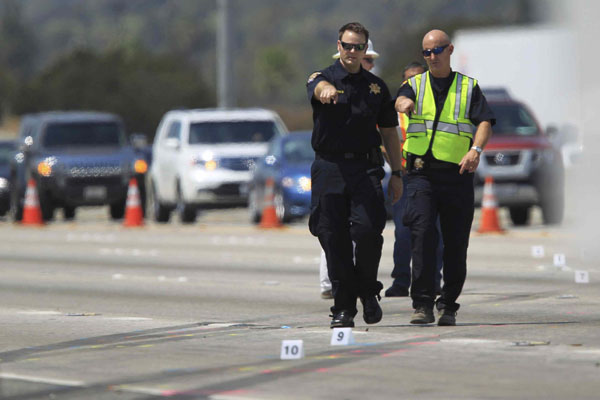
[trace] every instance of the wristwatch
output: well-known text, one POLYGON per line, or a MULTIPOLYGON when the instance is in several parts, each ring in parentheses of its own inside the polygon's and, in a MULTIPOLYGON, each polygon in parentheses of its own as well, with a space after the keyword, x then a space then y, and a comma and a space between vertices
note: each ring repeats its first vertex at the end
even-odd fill
POLYGON ((471 149, 473 149, 479 154, 481 154, 483 150, 481 147, 477 146, 472 146, 471 149))
POLYGON ((395 170, 391 172, 391 175, 396 176, 402 178, 403 174, 402 176, 402 171, 400 170, 395 170))

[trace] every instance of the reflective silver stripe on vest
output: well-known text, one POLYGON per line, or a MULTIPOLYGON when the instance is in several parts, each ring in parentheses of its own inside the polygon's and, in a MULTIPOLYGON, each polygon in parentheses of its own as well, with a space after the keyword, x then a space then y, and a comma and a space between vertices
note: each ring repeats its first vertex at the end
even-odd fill
POLYGON ((472 78, 468 78, 468 85, 467 98, 465 114, 465 119, 469 119, 470 113, 471 98, 473 89, 473 80, 472 78))
POLYGON ((426 125, 423 123, 410 123, 406 131, 407 135, 409 133, 414 133, 425 132, 426 130, 426 125))
POLYGON ((462 123, 458 123, 458 128, 460 132, 470 133, 472 135, 474 130, 474 126, 472 124, 462 123))
POLYGON ((461 101, 462 87, 462 81, 463 77, 461 73, 457 73, 457 78, 455 104, 454 116, 454 120, 458 120, 459 118, 459 114, 461 101))
POLYGON ((446 123, 442 122, 438 122, 437 129, 437 131, 441 131, 458 135, 459 131, 458 130, 458 126, 454 124, 446 123))
MULTIPOLYGON (((416 90, 417 85, 416 83, 416 79, 413 75, 413 77, 409 79, 412 89, 416 96, 416 94, 417 88, 416 90)), ((419 112, 418 108, 415 108, 414 113, 416 115, 420 114, 419 113, 418 110, 419 112)))
POLYGON ((426 80, 427 80, 428 75, 429 74, 425 73, 421 75, 421 79, 419 93, 418 106, 419 114, 423 114, 423 105, 425 93, 426 80))

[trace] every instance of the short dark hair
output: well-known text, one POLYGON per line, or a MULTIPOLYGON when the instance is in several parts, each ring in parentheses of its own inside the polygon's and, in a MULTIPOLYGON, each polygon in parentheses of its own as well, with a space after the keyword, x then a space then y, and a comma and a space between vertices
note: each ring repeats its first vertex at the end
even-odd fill
POLYGON ((423 64, 422 63, 417 61, 413 61, 406 65, 403 70, 403 76, 402 74, 403 78, 406 72, 407 71, 414 68, 421 68, 425 71, 427 71, 427 67, 423 64))
POLYGON ((353 22, 343 25, 339 30, 339 34, 338 39, 341 41, 343 35, 345 31, 351 31, 365 36, 365 39, 368 43, 369 37, 369 33, 367 29, 361 24, 358 22, 353 22))

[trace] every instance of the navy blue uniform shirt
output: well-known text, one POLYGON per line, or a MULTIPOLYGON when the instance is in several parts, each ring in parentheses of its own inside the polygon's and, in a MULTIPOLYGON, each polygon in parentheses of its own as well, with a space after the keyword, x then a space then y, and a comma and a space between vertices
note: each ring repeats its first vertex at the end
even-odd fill
POLYGON ((331 153, 367 153, 371 148, 381 146, 381 138, 376 125, 383 127, 394 127, 398 125, 398 119, 389 90, 383 80, 362 68, 355 74, 350 74, 342 65, 338 59, 334 64, 323 70, 313 73, 309 78, 307 84, 307 91, 313 110, 313 119, 314 125, 312 137, 312 147, 316 152, 331 153), (338 89, 338 99, 336 104, 323 104, 318 100, 314 98, 314 89, 321 80, 326 80, 338 89))

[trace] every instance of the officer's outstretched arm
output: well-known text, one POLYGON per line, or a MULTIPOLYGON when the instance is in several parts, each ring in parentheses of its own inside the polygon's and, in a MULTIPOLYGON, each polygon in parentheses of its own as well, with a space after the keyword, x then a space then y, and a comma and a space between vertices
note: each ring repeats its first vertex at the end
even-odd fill
MULTIPOLYGON (((380 127, 379 129, 382 136, 383 142, 386 149, 392 170, 401 170, 401 148, 396 127, 380 127)), ((392 199, 393 204, 401 198, 403 189, 402 178, 393 175, 390 179, 388 190, 388 194, 392 199)))
POLYGON ((324 80, 319 82, 315 88, 314 93, 314 97, 322 103, 324 104, 328 104, 332 102, 336 105, 338 97, 338 92, 335 86, 328 82, 324 80))

